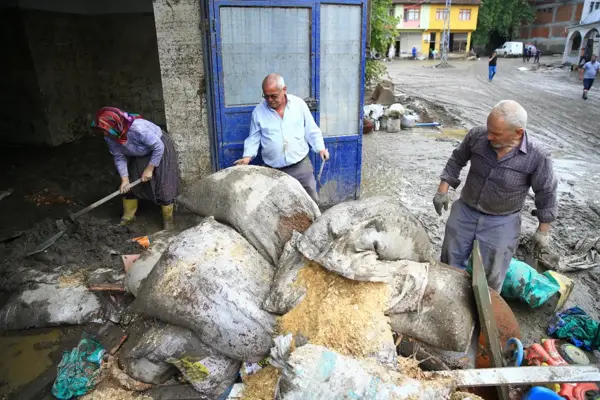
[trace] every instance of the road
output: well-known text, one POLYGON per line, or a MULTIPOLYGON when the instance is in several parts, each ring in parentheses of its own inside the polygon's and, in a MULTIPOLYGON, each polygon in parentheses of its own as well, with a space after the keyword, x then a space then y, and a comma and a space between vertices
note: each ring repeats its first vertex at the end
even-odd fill
MULTIPOLYGON (((587 101, 581 99, 581 84, 576 75, 569 71, 551 72, 518 70, 524 65, 521 59, 499 59, 498 73, 492 83, 487 80, 487 59, 474 62, 452 61, 453 68, 430 68, 434 63, 430 61, 400 61, 388 63, 388 72, 395 85, 396 96, 420 98, 426 107, 445 120, 444 113, 457 117, 458 121, 442 131, 403 131, 399 133, 378 132, 365 136, 363 143, 363 171, 362 196, 386 194, 398 199, 408 206, 423 223, 430 235, 435 250, 439 255, 447 213, 442 217, 437 216, 431 202, 439 181, 439 175, 452 151, 466 133, 465 129, 484 124, 492 106, 502 99, 516 100, 525 107, 529 115, 527 132, 550 148, 559 180, 559 217, 553 225, 552 236, 552 250, 563 258, 572 255, 574 244, 581 239, 600 236, 600 150, 600 87, 592 90, 587 101)), ((578 304, 595 318, 600 320, 600 308, 596 300, 600 269, 568 274, 576 283, 576 288, 567 306, 578 304)), ((541 312, 532 313, 527 310, 516 310, 526 340, 538 339, 547 326, 547 315, 541 312)), ((525 249, 538 222, 529 213, 534 208, 532 191, 522 214, 523 222, 521 244, 525 249)), ((455 200, 460 196, 460 188, 451 194, 455 200)))

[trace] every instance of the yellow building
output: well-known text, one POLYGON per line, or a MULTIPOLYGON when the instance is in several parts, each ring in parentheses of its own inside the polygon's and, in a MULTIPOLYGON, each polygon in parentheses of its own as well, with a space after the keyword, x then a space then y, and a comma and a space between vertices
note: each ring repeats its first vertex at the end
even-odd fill
MULTIPOLYGON (((410 53, 411 48, 415 46, 420 53, 427 56, 431 48, 439 51, 444 27, 445 11, 445 0, 393 0, 394 8, 394 15, 400 19, 397 27, 400 33, 396 43, 397 53, 410 53)), ((471 36, 477 26, 478 11, 482 0, 453 0, 450 11, 450 26, 449 51, 455 53, 466 52, 470 50, 471 44, 471 36)))

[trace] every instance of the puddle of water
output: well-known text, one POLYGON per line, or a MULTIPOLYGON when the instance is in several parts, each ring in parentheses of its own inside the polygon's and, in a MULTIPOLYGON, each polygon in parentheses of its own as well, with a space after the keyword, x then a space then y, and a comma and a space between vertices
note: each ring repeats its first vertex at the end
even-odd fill
POLYGON ((437 131, 432 132, 425 135, 425 136, 435 138, 445 138, 456 139, 460 141, 467 135, 469 129, 459 128, 458 129, 452 128, 442 128, 441 132, 437 131))
POLYGON ((61 332, 58 330, 52 330, 41 334, 13 336, 4 336, 0 337, 0 352, 3 356, 0 360, 0 396, 5 395, 33 381, 54 364, 51 359, 51 354, 58 350, 61 337, 61 332))

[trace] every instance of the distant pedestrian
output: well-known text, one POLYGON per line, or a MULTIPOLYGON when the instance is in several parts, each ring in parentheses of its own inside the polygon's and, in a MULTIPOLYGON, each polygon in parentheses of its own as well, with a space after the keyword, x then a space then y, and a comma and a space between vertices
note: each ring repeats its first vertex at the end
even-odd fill
POLYGON ((540 61, 541 53, 542 53, 540 49, 538 48, 536 51, 534 61, 534 63, 539 63, 540 61))
POLYGON ((527 62, 530 62, 530 59, 532 55, 532 48, 530 47, 528 47, 527 52, 527 62))
POLYGON ((433 51, 433 58, 434 60, 438 58, 437 55, 438 55, 438 51, 439 50, 435 49, 433 51))
POLYGON ((525 63, 527 61, 528 49, 529 48, 525 47, 523 49, 523 62, 525 63))
POLYGON ((415 46, 413 46, 412 51, 412 59, 415 60, 417 59, 417 50, 415 46))
POLYGON ((489 81, 491 82, 496 74, 497 64, 497 53, 494 51, 490 57, 488 61, 489 61, 489 68, 488 66, 489 72, 489 81))
POLYGON ((587 95, 589 91, 593 85, 595 78, 600 72, 600 62, 597 61, 597 56, 593 55, 590 61, 583 65, 582 75, 583 83, 583 93, 582 98, 587 101, 587 95))

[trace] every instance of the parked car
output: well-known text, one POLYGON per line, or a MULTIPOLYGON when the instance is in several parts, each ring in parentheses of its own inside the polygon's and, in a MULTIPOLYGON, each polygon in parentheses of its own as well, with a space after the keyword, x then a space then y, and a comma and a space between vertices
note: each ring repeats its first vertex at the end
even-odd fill
POLYGON ((498 56, 509 57, 518 57, 522 56, 523 52, 523 42, 505 42, 502 46, 495 50, 498 56))

